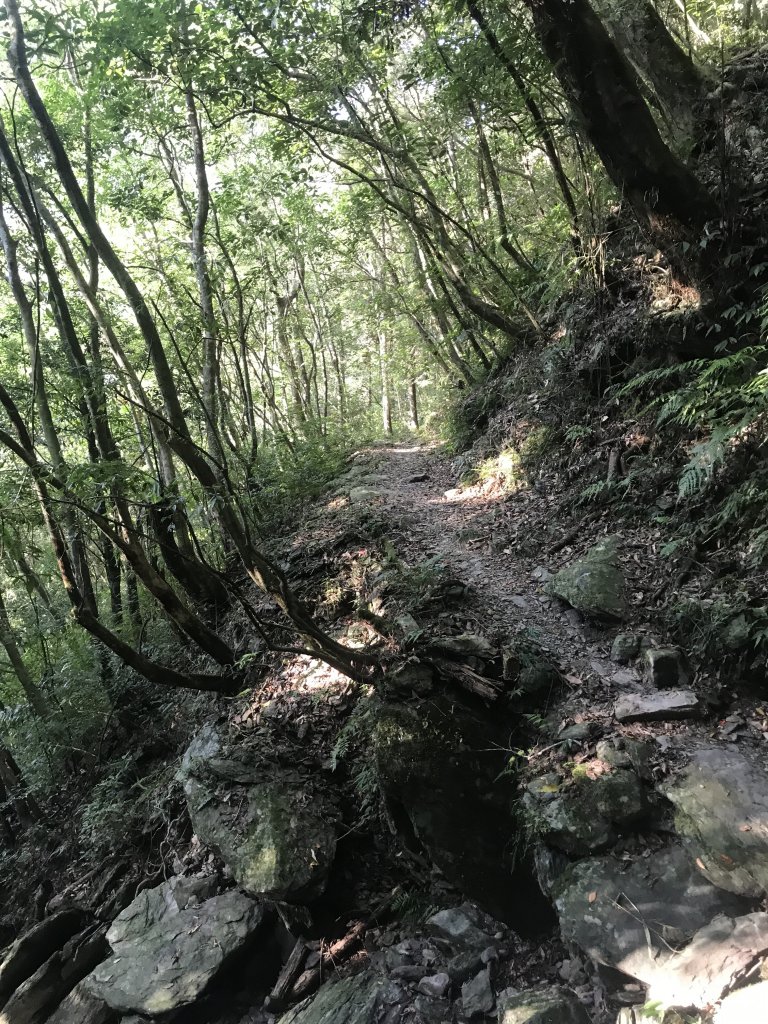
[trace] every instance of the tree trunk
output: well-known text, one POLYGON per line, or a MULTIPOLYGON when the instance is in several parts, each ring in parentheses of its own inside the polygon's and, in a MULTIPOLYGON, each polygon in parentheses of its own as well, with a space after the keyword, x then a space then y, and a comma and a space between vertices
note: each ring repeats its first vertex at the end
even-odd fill
POLYGON ((47 719, 50 715, 48 704, 42 692, 33 679, 21 655, 12 630, 4 601, 0 590, 0 642, 5 650, 15 674, 34 712, 43 720, 47 719))
POLYGON ((206 437, 208 449, 220 463, 223 457, 218 431, 217 392, 218 361, 217 356, 217 325, 213 304, 211 283, 205 241, 205 237, 210 207, 210 194, 206 168, 204 144, 202 130, 192 87, 188 85, 184 91, 188 125, 193 145, 197 203, 192 227, 191 244, 203 329, 203 359, 201 396, 206 419, 206 437))
POLYGON ((408 387, 409 424, 412 430, 419 430, 419 416, 416 379, 410 379, 408 387))
POLYGON ((378 332, 378 345, 381 391, 382 426, 385 433, 390 436, 393 432, 389 364, 388 342, 385 331, 380 328, 378 332))
POLYGON ((13 806, 20 825, 23 829, 41 819, 41 811, 34 797, 26 792, 26 786, 19 766, 4 742, 0 738, 0 789, 4 789, 13 806))
POLYGON ((696 123, 698 110, 704 98, 704 83, 701 75, 691 59, 677 43, 663 21, 654 5, 648 0, 625 0, 618 6, 614 0, 597 0, 596 10, 624 55, 635 68, 644 81, 648 83, 672 127, 680 134, 690 134, 696 123))
POLYGON ((531 12, 539 39, 586 135, 600 157, 611 180, 632 206, 638 218, 667 253, 675 255, 680 241, 698 239, 706 223, 717 218, 718 210, 714 200, 701 183, 665 143, 643 98, 633 73, 587 0, 524 0, 531 12))

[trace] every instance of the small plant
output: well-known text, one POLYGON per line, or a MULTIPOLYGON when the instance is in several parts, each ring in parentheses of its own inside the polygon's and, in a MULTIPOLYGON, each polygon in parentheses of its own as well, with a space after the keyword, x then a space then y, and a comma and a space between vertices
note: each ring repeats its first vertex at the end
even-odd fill
POLYGON ((345 762, 350 763, 350 777, 358 802, 358 814, 354 828, 362 828, 370 825, 378 816, 380 804, 379 780, 373 759, 370 755, 371 736, 375 723, 378 706, 373 689, 369 687, 362 695, 339 732, 332 748, 330 758, 331 767, 334 772, 345 762))
POLYGON ((151 830, 159 822, 169 820, 174 787, 175 763, 164 763, 157 770, 142 777, 137 776, 135 760, 132 754, 125 754, 122 758, 112 764, 108 774, 93 787, 90 798, 84 807, 81 818, 80 833, 82 843, 95 851, 114 850, 142 833, 151 830))
POLYGON ((566 429, 564 433, 564 440, 569 444, 573 444, 579 441, 589 438, 593 435, 593 431, 591 427, 579 424, 574 424, 566 429))
POLYGON ((439 596, 442 589, 449 580, 449 573, 440 556, 435 555, 411 566, 399 560, 388 572, 388 589, 391 594, 412 608, 424 607, 439 596))
POLYGON ((395 894, 392 900, 392 910, 395 916, 405 925, 412 927, 417 927, 421 925, 439 909, 436 905, 431 902, 431 894, 425 889, 413 887, 407 889, 400 887, 399 891, 395 894))

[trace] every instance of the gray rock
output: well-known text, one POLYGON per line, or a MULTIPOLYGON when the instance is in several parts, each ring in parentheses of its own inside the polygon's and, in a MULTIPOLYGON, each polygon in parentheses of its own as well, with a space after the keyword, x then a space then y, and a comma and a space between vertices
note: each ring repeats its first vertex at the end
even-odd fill
POLYGON ((593 732, 593 727, 591 723, 587 722, 576 722, 560 730, 557 735, 559 740, 569 740, 578 743, 583 743, 589 740, 593 732))
POLYGON ((618 769, 595 776, 579 778, 548 802, 540 802, 529 791, 523 802, 533 816, 532 825, 540 839, 572 855, 583 855, 603 849, 616 840, 618 832, 625 830, 641 819, 646 811, 647 805, 642 785, 634 771, 618 769))
POLYGON ((231 958, 252 940, 265 917, 264 907, 243 893, 232 891, 197 903, 195 880, 173 878, 156 888, 143 891, 114 921, 106 935, 114 955, 96 968, 82 983, 88 994, 102 1000, 114 1009, 125 1013, 136 1012, 154 1016, 191 1004, 205 991, 208 985, 227 965, 231 958))
POLYGON ((637 773, 639 777, 646 780, 652 777, 651 767, 654 751, 653 746, 649 743, 626 737, 616 737, 612 739, 600 741, 596 746, 596 754, 597 758, 617 768, 631 768, 637 773))
POLYGON ((645 651, 643 661, 643 672, 646 679, 654 686, 660 689, 685 688, 689 686, 692 678, 687 660, 681 651, 676 648, 650 648, 645 651))
POLYGON ((648 993, 648 1001, 670 1006, 704 1008, 718 1001, 732 986, 745 969, 768 953, 768 913, 754 913, 737 918, 718 916, 695 934, 691 942, 668 966, 666 971, 652 984, 648 993))
POLYGON ((560 672, 549 656, 543 649, 526 637, 519 637, 516 641, 508 644, 502 650, 502 676, 505 681, 512 683, 518 697, 541 697, 561 685, 562 677, 560 672))
POLYGON ((557 987, 542 986, 529 991, 518 993, 504 993, 500 995, 498 1009, 498 1024, 590 1024, 590 1019, 581 1003, 571 992, 557 987))
POLYGON ((695 751, 687 768, 664 787, 664 793, 676 807, 675 821, 678 832, 689 840, 691 855, 702 863, 704 873, 713 883, 732 892, 757 897, 768 892, 768 788, 765 768, 751 762, 738 751, 708 745, 695 751))
POLYGON ((718 914, 741 916, 751 909, 749 902, 715 887, 700 874, 689 856, 681 847, 671 846, 625 865, 610 857, 590 858, 568 868, 555 883, 554 893, 563 941, 575 943, 595 962, 621 971, 647 984, 662 980, 675 953, 718 914))
MULTIPOLYGON (((304 1001, 279 1018, 279 1024, 380 1024, 385 1008, 395 1006, 404 993, 397 985, 370 972, 366 972, 338 981, 332 981, 322 986, 316 995, 304 1001)), ((384 1018, 388 1021, 399 1020, 399 1015, 384 1018)))
POLYGON ((424 978, 428 968, 424 965, 416 965, 404 964, 393 968, 390 972, 391 977, 397 980, 401 980, 411 982, 419 982, 424 978))
POLYGON ((498 651, 483 635, 466 633, 461 635, 437 637, 432 640, 430 646, 441 652, 457 657, 475 657, 487 660, 492 660, 498 656, 498 651))
POLYGON ((462 1010, 464 1015, 470 1018, 490 1013, 496 1003, 490 977, 490 969, 484 969, 475 978, 463 984, 461 989, 462 997, 462 1010))
POLYGON ((426 921, 426 928, 429 933, 447 941, 457 949, 467 951, 475 951, 479 953, 493 943, 493 936, 500 926, 472 904, 465 903, 458 907, 442 910, 435 914, 426 921))
POLYGON ((560 793, 562 781, 560 777, 557 773, 551 772, 533 779, 526 787, 527 792, 538 802, 542 803, 551 801, 556 799, 560 793))
POLYGON ((408 662, 387 674, 386 683, 388 689, 401 692, 405 692, 419 696, 426 696, 434 687, 435 669, 427 663, 413 660, 408 662))
POLYGON ((534 864, 536 878, 542 891, 550 896, 558 880, 571 863, 570 859, 562 852, 539 842, 534 846, 534 864))
POLYGON ((428 1024, 444 1024, 451 1019, 451 1005, 449 999, 435 999, 422 995, 418 995, 414 1002, 414 1008, 419 1016, 428 1024))
POLYGON ((335 855, 336 833, 322 799, 308 790, 303 780, 288 776, 259 781, 257 774, 226 754, 219 734, 209 725, 203 729, 185 753, 180 773, 192 824, 201 841, 216 850, 230 869, 235 880, 249 893, 289 902, 305 902, 317 897, 323 890, 335 855))
POLYGON ((765 1019, 765 1009, 768 1004, 768 981, 761 981, 727 995, 714 1015, 714 1024, 757 1024, 765 1019))
POLYGON ((633 694, 620 698, 615 704, 614 715, 617 720, 626 723, 640 721, 673 720, 697 717, 703 713, 704 707, 694 692, 689 690, 668 690, 650 694, 633 694))
POLYGON ((349 499, 351 504, 366 504, 372 501, 383 498, 383 493, 373 488, 365 486, 351 487, 349 493, 349 499))
POLYGON ((446 970, 453 984, 458 985, 462 985, 479 971, 483 967, 482 954, 474 950, 470 950, 456 954, 448 963, 446 970))
POLYGON ((611 650, 611 656, 614 661, 620 664, 627 664, 637 656, 640 650, 640 639, 638 635, 634 633, 623 632, 618 634, 614 639, 611 650))
POLYGON ((418 991, 422 994, 431 998, 439 999, 446 995, 451 985, 451 978, 447 973, 442 972, 437 974, 423 977, 418 984, 418 991))
POLYGON ((558 572, 550 584, 551 592, 584 614, 601 618, 622 619, 626 616, 627 606, 624 590, 624 577, 618 560, 618 543, 616 538, 605 538, 593 547, 581 558, 558 572))
POLYGON ((82 980, 65 998, 54 1012, 46 1020, 46 1024, 113 1024, 117 1019, 117 1013, 113 1010, 102 1000, 91 995, 82 980))
POLYGON ((62 948, 66 942, 82 930, 91 920, 83 910, 75 908, 64 908, 45 918, 21 934, 3 954, 0 964, 0 1007, 4 1004, 10 995, 14 993, 21 983, 32 976, 54 953, 62 948))

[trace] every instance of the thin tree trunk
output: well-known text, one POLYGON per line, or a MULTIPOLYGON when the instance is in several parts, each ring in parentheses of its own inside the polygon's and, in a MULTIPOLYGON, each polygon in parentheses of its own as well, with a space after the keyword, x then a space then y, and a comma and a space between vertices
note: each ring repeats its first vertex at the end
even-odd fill
POLYGON ((412 378, 408 384, 408 396, 409 418, 409 423, 412 430, 419 430, 419 415, 416 380, 412 378))
POLYGON ((570 215, 575 237, 579 238, 580 232, 578 209, 549 124, 526 82, 524 77, 510 58, 475 0, 466 0, 468 12, 480 29, 493 53, 508 72, 530 115, 570 215))
POLYGON ((218 331, 213 305, 212 291, 205 239, 210 207, 210 193, 206 168, 205 151, 202 130, 192 88, 189 84, 184 91, 188 125, 193 145, 197 201, 191 236, 192 252, 203 330, 202 402, 206 418, 206 435, 208 451, 220 462, 224 461, 218 431, 217 392, 218 352, 218 331))
POLYGON ((36 714, 43 720, 50 718, 50 709, 44 695, 35 682, 21 655, 11 627, 6 607, 0 589, 0 642, 5 650, 12 667, 30 705, 36 714))
POLYGON ((381 327, 378 332, 378 346, 381 392, 382 427, 387 435, 391 435, 393 431, 391 401, 388 343, 386 332, 381 327))
POLYGON ((4 742, 0 738, 0 783, 5 790, 14 807, 20 826, 26 828, 38 821, 42 817, 39 805, 32 795, 28 791, 20 768, 4 742))

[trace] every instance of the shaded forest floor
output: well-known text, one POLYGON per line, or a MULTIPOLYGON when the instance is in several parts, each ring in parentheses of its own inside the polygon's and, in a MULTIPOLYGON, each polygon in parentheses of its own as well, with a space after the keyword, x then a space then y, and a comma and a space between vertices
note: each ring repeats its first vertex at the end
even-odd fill
MULTIPOLYGON (((696 749, 733 750, 758 774, 766 771, 768 721, 758 692, 738 691, 690 645, 687 684, 701 701, 694 717, 621 722, 614 713, 621 698, 659 696, 637 661, 615 658, 615 636, 630 631, 650 647, 668 644, 654 600, 665 574, 660 532, 640 511, 635 519, 604 509, 580 522, 572 494, 543 475, 535 483, 505 471, 503 461, 461 483, 467 464, 429 443, 389 443, 358 450, 324 497, 303 509, 299 525, 275 546, 293 584, 335 636, 379 650, 387 669, 381 689, 360 685, 305 655, 279 654, 255 643, 250 668, 252 688, 234 700, 176 695, 154 722, 149 708, 139 750, 131 748, 131 771, 112 787, 64 791, 32 861, 20 854, 11 935, 34 919, 42 871, 52 897, 47 910, 76 905, 109 922, 136 892, 176 875, 208 879, 227 890, 234 883, 228 867, 192 830, 179 780, 182 753, 203 724, 213 722, 237 757, 267 778, 292 779, 309 800, 323 801, 337 825, 338 841, 326 891, 306 907, 283 909, 284 942, 299 934, 320 950, 342 940, 356 921, 367 921, 365 939, 338 972, 353 975, 372 964, 386 973, 405 967, 417 978, 420 957, 432 949, 422 922, 433 911, 473 898, 507 923, 493 989, 567 983, 597 1022, 614 1021, 617 1005, 642 999, 631 978, 606 987, 589 960, 564 947, 548 903, 527 902, 536 885, 528 850, 522 868, 503 866, 502 893, 482 875, 486 820, 465 821, 465 808, 498 788, 499 808, 490 805, 491 819, 507 831, 505 843, 516 842, 513 806, 524 802, 526 790, 553 778, 567 802, 583 778, 598 779, 608 770, 605 755, 633 743, 643 749, 643 815, 605 841, 577 836, 576 865, 592 862, 597 851, 632 879, 677 842, 673 808, 661 794, 696 749), (388 800, 376 733, 377 717, 393 710, 415 721, 460 723, 484 774, 471 782, 472 800, 439 772, 416 785, 409 775, 399 809, 388 800), (630 610, 622 623, 589 619, 551 594, 549 585, 556 574, 608 534, 616 537, 630 610), (498 652, 523 645, 557 668, 557 679, 524 700, 497 672, 498 652), (421 809, 407 804, 412 789, 433 815, 447 814, 447 833, 415 835, 407 814, 417 821, 421 809), (82 844, 86 819, 92 834, 103 828, 101 846, 82 844)), ((269 990, 225 977, 188 1017, 204 1024, 266 1024, 278 1019, 263 1001, 269 990)), ((402 987, 401 1004, 411 1012, 416 990, 406 974, 390 974, 402 987)), ((226 628, 235 642, 250 629, 244 616, 233 611, 226 628)), ((104 742, 104 756, 119 757, 121 727, 104 742)), ((224 805, 241 808, 245 795, 236 788, 219 795, 224 805)), ((563 870, 569 859, 557 850, 553 863, 563 870)), ((543 883, 549 869, 536 862, 536 877, 543 883)), ((124 738, 134 743, 135 723, 124 738)))

